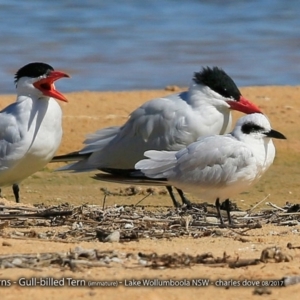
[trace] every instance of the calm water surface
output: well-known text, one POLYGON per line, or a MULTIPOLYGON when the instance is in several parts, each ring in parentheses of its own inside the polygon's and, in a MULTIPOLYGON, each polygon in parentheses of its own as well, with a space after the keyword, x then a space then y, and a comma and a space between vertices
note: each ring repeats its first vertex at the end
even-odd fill
POLYGON ((194 71, 199 71, 202 66, 220 66, 231 75, 239 86, 260 85, 300 85, 300 1, 294 0, 205 1, 187 0, 183 1, 167 0, 95 1, 38 1, 34 0, 20 1, 15 0, 7 1, 0 1, 0 38, 1 42, 0 55, 1 62, 0 75, 0 93, 15 93, 13 77, 18 68, 31 61, 45 61, 55 68, 69 72, 73 79, 60 81, 56 84, 62 92, 86 90, 121 90, 163 88, 169 84, 188 86, 194 71))

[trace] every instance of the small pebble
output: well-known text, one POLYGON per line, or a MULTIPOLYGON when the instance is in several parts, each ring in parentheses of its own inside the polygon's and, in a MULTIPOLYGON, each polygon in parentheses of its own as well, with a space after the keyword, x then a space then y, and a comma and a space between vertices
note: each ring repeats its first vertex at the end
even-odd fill
POLYGON ((124 225, 124 228, 127 229, 131 229, 135 226, 132 224, 130 224, 128 223, 124 225))
POLYGON ((205 219, 207 223, 214 224, 219 224, 220 222, 218 218, 214 217, 206 217, 205 219))
POLYGON ((120 232, 116 230, 116 231, 113 232, 107 236, 104 240, 106 242, 111 242, 111 243, 115 242, 119 242, 120 238, 120 232))
POLYGON ((12 245, 9 243, 5 241, 3 241, 2 244, 2 246, 7 246, 11 247, 12 245))
POLYGON ((14 260, 13 258, 12 264, 16 266, 19 266, 23 264, 23 261, 19 258, 15 258, 14 260))

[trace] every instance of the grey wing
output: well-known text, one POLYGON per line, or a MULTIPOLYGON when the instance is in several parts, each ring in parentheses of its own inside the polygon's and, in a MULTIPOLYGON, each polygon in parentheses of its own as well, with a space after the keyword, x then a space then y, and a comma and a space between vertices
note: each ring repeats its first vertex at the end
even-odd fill
POLYGON ((180 100, 181 95, 175 94, 165 98, 161 98, 150 100, 131 113, 127 122, 122 126, 114 126, 98 130, 95 133, 89 134, 84 142, 86 145, 80 152, 80 154, 89 153, 102 150, 107 144, 116 144, 120 143, 125 144, 127 140, 139 140, 143 143, 151 144, 152 148, 150 147, 147 149, 153 149, 161 146, 163 148, 162 144, 174 144, 182 139, 176 137, 175 131, 178 131, 177 136, 184 126, 184 118, 177 118, 174 127, 174 119, 179 108, 176 100, 185 104, 185 102, 180 100))
POLYGON ((110 127, 99 130, 91 134, 89 134, 84 142, 86 145, 83 149, 79 151, 80 154, 84 154, 91 153, 96 151, 100 151, 104 147, 113 139, 117 136, 120 131, 121 126, 112 126, 114 127, 110 127))
POLYGON ((180 144, 180 148, 186 143, 182 140, 185 134, 189 135, 189 133, 185 131, 186 121, 186 115, 188 107, 185 101, 181 100, 180 96, 176 94, 169 97, 154 99, 147 102, 132 113, 127 123, 121 128, 118 136, 120 139, 128 137, 133 138, 139 138, 149 145, 149 149, 158 149, 158 148, 167 150, 169 145, 180 144))
POLYGON ((24 154, 23 150, 18 147, 19 142, 22 137, 22 135, 17 124, 17 122, 14 116, 1 111, 0 116, 0 170, 7 169, 10 165, 11 157, 14 160, 18 159, 18 157, 22 157, 24 154))
POLYGON ((129 119, 123 126, 119 128, 114 137, 107 139, 105 146, 101 149, 106 151, 95 152, 90 156, 89 161, 91 164, 104 163, 103 167, 133 168, 135 163, 144 157, 144 152, 151 149, 158 150, 177 150, 181 149, 186 145, 196 140, 186 128, 186 115, 189 111, 188 105, 177 96, 155 99, 148 102, 137 109, 131 114, 129 119))
POLYGON ((169 181, 185 182, 189 184, 197 184, 204 187, 223 186, 235 181, 241 177, 251 176, 255 171, 255 159, 251 150, 243 143, 234 139, 231 135, 227 135, 225 136, 213 136, 202 139, 190 145, 176 154, 177 160, 176 166, 166 174, 169 181))

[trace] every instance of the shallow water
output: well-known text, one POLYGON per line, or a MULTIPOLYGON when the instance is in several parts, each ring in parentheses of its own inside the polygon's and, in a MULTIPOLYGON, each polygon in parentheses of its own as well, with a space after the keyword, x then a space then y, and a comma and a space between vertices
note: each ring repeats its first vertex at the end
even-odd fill
POLYGON ((72 75, 72 80, 61 80, 56 84, 62 92, 86 90, 118 90, 162 88, 169 84, 184 86, 188 85, 194 72, 200 70, 202 66, 218 66, 224 68, 227 73, 232 76, 239 86, 262 85, 296 85, 300 83, 299 65, 300 61, 299 47, 300 43, 300 1, 295 0, 211 1, 186 0, 182 1, 167 0, 95 1, 14 1, 0 1, 0 26, 1 48, 0 89, 1 93, 14 93, 13 74, 23 65, 32 61, 43 61, 49 63, 56 69, 67 71, 72 75))

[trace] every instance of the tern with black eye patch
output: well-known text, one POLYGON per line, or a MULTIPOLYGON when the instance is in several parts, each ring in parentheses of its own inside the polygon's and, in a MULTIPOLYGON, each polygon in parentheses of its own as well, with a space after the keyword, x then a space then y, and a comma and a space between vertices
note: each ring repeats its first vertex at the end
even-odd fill
MULTIPOLYGON (((270 135, 274 138, 281 139, 285 139, 285 136, 279 132, 272 129, 269 120, 262 114, 256 113, 247 115, 239 119, 234 129, 231 133, 223 135, 215 135, 204 137, 182 149, 178 151, 158 151, 152 150, 144 152, 147 159, 140 160, 135 166, 138 171, 131 172, 128 176, 118 176, 106 174, 97 174, 94 178, 98 180, 129 184, 166 185, 167 183, 199 196, 206 201, 215 201, 216 207, 222 224, 225 224, 220 213, 220 200, 228 201, 229 198, 250 188, 250 186, 257 182, 273 163, 275 156, 275 148, 270 135)), ((226 206, 229 223, 231 224, 230 210, 229 206, 226 206)))

